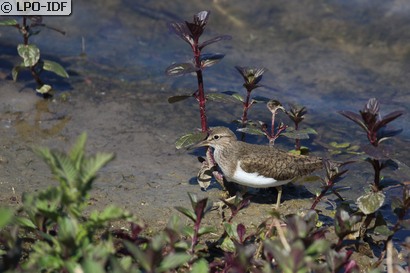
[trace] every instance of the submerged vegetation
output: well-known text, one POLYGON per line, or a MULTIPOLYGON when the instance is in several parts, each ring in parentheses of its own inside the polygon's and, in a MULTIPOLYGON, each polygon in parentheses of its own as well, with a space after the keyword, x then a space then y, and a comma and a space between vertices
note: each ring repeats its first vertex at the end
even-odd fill
POLYGON ((36 83, 36 92, 40 95, 46 98, 52 96, 52 86, 43 82, 41 75, 44 71, 49 71, 54 73, 61 77, 68 78, 69 76, 65 69, 58 63, 53 61, 42 59, 40 53, 40 49, 34 44, 30 43, 29 38, 40 33, 42 29, 47 28, 58 32, 64 35, 66 33, 43 23, 43 16, 22 16, 21 22, 14 19, 0 21, 0 26, 10 26, 18 29, 23 39, 23 43, 17 46, 17 52, 22 59, 22 63, 15 65, 12 70, 12 77, 14 81, 17 81, 18 77, 22 70, 29 70, 36 83))

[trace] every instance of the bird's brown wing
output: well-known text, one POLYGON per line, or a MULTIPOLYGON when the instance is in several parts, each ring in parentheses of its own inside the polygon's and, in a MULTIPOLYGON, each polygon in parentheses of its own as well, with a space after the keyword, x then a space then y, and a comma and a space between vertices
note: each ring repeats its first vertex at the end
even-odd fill
POLYGON ((241 161, 241 166, 244 171, 253 173, 256 172, 263 176, 270 177, 280 181, 283 180, 288 180, 307 175, 323 167, 322 159, 318 157, 303 156, 290 154, 286 152, 276 148, 266 146, 266 147, 259 145, 253 147, 259 151, 254 150, 253 153, 248 153, 241 161))

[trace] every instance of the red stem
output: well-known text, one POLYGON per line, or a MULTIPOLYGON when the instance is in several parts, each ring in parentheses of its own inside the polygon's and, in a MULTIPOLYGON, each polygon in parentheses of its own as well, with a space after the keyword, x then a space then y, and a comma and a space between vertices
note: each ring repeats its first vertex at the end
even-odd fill
POLYGON ((27 20, 25 16, 23 16, 23 21, 22 25, 23 31, 24 45, 28 45, 29 32, 28 31, 27 20))
POLYGON ((200 112, 201 126, 202 132, 206 132, 208 129, 206 112, 205 107, 206 101, 204 91, 203 83, 202 70, 199 70, 195 73, 197 73, 198 85, 198 96, 199 108, 200 112))
POLYGON ((275 127, 275 121, 276 111, 272 113, 271 129, 271 137, 274 137, 275 135, 274 129, 275 127))
POLYGON ((247 90, 246 102, 245 100, 244 105, 244 109, 242 119, 242 123, 243 127, 244 127, 248 119, 247 116, 247 112, 250 107, 249 103, 250 99, 251 90, 247 90))
POLYGON ((326 193, 330 188, 333 185, 327 185, 315 199, 315 200, 312 205, 310 209, 313 210, 314 210, 316 206, 320 201, 326 193))
MULTIPOLYGON (((295 149, 296 151, 300 151, 301 146, 300 139, 295 139, 295 149)), ((299 130, 298 129, 298 123, 295 123, 295 131, 299 130)))
MULTIPOLYGON (((23 17, 23 21, 22 25, 21 30, 23 34, 23 39, 24 45, 28 45, 29 43, 29 29, 28 31, 29 26, 27 24, 27 19, 24 15, 23 17)), ((37 84, 39 87, 43 85, 43 83, 40 78, 38 74, 35 70, 35 68, 34 66, 30 66, 30 71, 37 84)))
POLYGON ((379 160, 373 159, 371 162, 371 163, 373 167, 375 172, 374 181, 375 190, 380 191, 380 186, 379 188, 380 180, 381 166, 379 160))
POLYGON ((201 52, 198 45, 198 40, 196 40, 192 46, 195 62, 195 66, 198 70, 196 71, 198 84, 197 98, 199 105, 200 116, 201 122, 201 126, 202 132, 206 132, 208 129, 207 119, 205 107, 206 101, 205 97, 204 88, 203 78, 200 57, 201 52))

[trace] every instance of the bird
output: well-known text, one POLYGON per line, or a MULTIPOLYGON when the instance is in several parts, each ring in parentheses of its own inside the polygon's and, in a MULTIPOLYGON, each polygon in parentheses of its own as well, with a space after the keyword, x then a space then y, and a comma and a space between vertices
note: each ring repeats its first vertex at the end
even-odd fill
POLYGON ((280 204, 282 192, 282 185, 286 184, 298 178, 308 175, 317 170, 323 168, 323 161, 321 157, 309 156, 292 154, 273 146, 252 144, 237 140, 236 136, 229 128, 223 127, 214 127, 209 129, 208 135, 206 139, 193 146, 198 147, 209 146, 213 148, 213 153, 214 159, 227 180, 245 186, 255 188, 262 188, 275 187, 278 192, 276 207, 278 209, 280 204))

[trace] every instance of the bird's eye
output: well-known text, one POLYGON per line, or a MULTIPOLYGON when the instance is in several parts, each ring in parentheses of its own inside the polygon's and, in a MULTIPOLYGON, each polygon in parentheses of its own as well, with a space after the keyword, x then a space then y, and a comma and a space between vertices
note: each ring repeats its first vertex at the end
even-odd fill
POLYGON ((215 140, 217 140, 221 137, 218 135, 217 135, 213 136, 214 141, 215 140))

